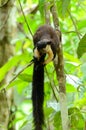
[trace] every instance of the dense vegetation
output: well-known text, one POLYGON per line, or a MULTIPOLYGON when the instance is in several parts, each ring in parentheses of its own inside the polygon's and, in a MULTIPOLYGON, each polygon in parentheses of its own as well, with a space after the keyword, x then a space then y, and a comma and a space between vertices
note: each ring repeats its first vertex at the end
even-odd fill
MULTIPOLYGON (((86 130, 86 1, 84 0, 56 0, 57 9, 59 18, 61 33, 62 31, 62 39, 63 49, 65 74, 66 76, 66 84, 67 100, 69 116, 71 126, 71 130, 82 130, 82 129, 86 130)), ((17 33, 15 38, 12 42, 13 45, 14 43, 15 49, 15 55, 1 68, 0 69, 0 81, 2 81, 3 80, 5 75, 11 68, 15 67, 15 72, 13 75, 11 82, 2 86, 1 88, 2 90, 5 86, 7 90, 8 89, 12 87, 14 87, 14 104, 13 108, 12 108, 15 113, 15 118, 13 122, 16 126, 16 130, 27 130, 27 129, 31 130, 32 126, 32 103, 31 99, 32 83, 32 79, 33 65, 26 67, 22 73, 18 73, 32 60, 33 56, 33 43, 31 33, 29 32, 27 24, 28 23, 29 26, 33 34, 40 25, 44 24, 45 19, 43 9, 44 1, 42 0, 21 0, 22 7, 26 18, 28 22, 26 24, 24 16, 22 13, 19 2, 17 0, 16 5, 17 9, 16 13, 17 17, 17 33)), ((52 62, 46 66, 45 73, 45 97, 44 108, 46 120, 47 128, 51 127, 51 129, 58 130, 56 129, 61 130, 61 124, 60 109, 59 105, 58 86, 58 82, 56 78, 56 73, 52 62), (54 91, 55 91, 54 95, 53 92, 54 91)), ((52 19, 51 17, 51 23, 53 27, 52 19)))

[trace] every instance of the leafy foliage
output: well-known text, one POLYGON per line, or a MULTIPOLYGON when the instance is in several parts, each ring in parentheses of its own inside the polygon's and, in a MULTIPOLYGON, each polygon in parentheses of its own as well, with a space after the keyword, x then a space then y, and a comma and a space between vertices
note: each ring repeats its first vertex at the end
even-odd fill
POLYGON ((85 52, 86 54, 86 33, 80 41, 79 44, 77 51, 77 52, 79 59, 85 52))
MULTIPOLYGON (((61 30, 63 35, 62 34, 62 39, 64 54, 64 58, 66 81, 66 88, 68 104, 70 122, 71 124, 71 130, 80 130, 84 129, 84 127, 86 119, 86 54, 85 56, 86 50, 86 1, 84 0, 83 1, 79 0, 56 0, 55 2, 57 5, 57 9, 59 17, 61 30)), ((16 124, 16 130, 27 130, 27 129, 31 130, 32 128, 32 104, 31 100, 32 82, 32 78, 33 66, 29 66, 31 67, 26 68, 23 72, 16 77, 16 79, 11 82, 7 87, 8 90, 10 87, 14 87, 14 93, 15 105, 17 106, 17 110, 15 112, 16 117, 14 121, 14 124, 16 124)), ((16 55, 10 59, 9 60, 1 69, 0 67, 0 81, 2 81, 5 77, 9 70, 15 67, 15 72, 14 76, 27 64, 33 59, 33 47, 32 38, 26 24, 18 2, 16 2, 17 12, 17 17, 18 33, 16 38, 15 39, 15 49, 16 55)), ((50 64, 46 66, 45 75, 45 97, 44 108, 45 112, 46 122, 47 129, 62 130, 61 123, 60 107, 58 101, 59 101, 58 90, 58 82, 56 78, 56 74, 52 63, 50 63, 50 64), (56 98, 55 97, 52 91, 52 87, 55 92, 56 98)), ((21 2, 27 21, 30 27, 33 34, 36 31, 37 27, 44 23, 44 12, 43 8, 45 0, 21 0, 21 2), (38 6, 33 6, 36 5, 38 6)), ((2 89, 7 85, 3 85, 1 89, 2 89)), ((52 22, 52 18, 51 16, 51 20, 52 22)))

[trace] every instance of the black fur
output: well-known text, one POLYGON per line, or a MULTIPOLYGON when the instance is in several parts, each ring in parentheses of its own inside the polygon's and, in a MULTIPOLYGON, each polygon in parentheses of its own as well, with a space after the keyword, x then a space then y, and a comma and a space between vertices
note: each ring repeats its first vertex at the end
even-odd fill
POLYGON ((42 41, 37 42, 36 46, 37 46, 38 51, 39 51, 44 48, 48 45, 49 45, 51 41, 47 41, 47 42, 42 40, 42 41))
POLYGON ((59 46, 60 41, 59 34, 58 36, 56 32, 51 26, 47 25, 42 25, 44 26, 39 27, 33 37, 34 46, 34 50, 36 47, 40 54, 40 59, 36 59, 35 54, 34 57, 34 62, 33 77, 33 85, 32 94, 33 110, 34 123, 35 129, 33 130, 43 130, 44 120, 43 106, 44 96, 44 65, 41 63, 44 63, 44 59, 46 54, 45 55, 42 49, 46 47, 46 45, 50 45, 50 46, 52 50, 54 55, 53 59, 54 59, 56 55, 57 49, 59 46))
POLYGON ((35 57, 34 59, 34 63, 33 78, 33 84, 32 95, 33 109, 34 124, 35 127, 34 130, 42 130, 42 126, 44 125, 44 117, 43 108, 44 94, 44 65, 42 63, 44 60, 45 55, 44 55, 40 58, 39 62, 35 57))

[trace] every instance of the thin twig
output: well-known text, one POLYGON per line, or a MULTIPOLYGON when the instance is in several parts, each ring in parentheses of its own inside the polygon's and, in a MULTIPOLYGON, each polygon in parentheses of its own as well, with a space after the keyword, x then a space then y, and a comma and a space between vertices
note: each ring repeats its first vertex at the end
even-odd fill
POLYGON ((25 22, 31 35, 33 39, 33 35, 31 30, 29 26, 26 18, 21 4, 20 0, 18 0, 19 2, 20 7, 23 15, 24 17, 25 22))
POLYGON ((25 33, 21 25, 22 24, 18 24, 18 28, 25 37, 26 39, 30 39, 28 35, 28 34, 25 33))
POLYGON ((44 7, 45 15, 45 23, 50 25, 50 9, 49 11, 50 2, 49 1, 45 1, 44 7))
POLYGON ((9 0, 5 0, 4 2, 0 1, 0 8, 4 7, 5 6, 9 3, 9 0))
MULTIPOLYGON (((45 13, 45 20, 46 24, 50 24, 50 9, 49 8, 50 2, 46 3, 48 2, 45 2, 45 7, 44 5, 45 13)), ((45 69, 46 73, 50 82, 51 88, 53 92, 53 94, 57 102, 58 102, 58 99, 57 98, 53 87, 55 86, 55 87, 58 92, 58 89, 57 88, 51 80, 46 68, 45 69)))
MULTIPOLYGON (((63 32, 63 34, 74 33, 76 33, 76 31, 65 31, 67 32, 63 32)), ((81 36, 83 35, 79 32, 77 33, 81 36)))
POLYGON ((78 91, 80 87, 85 85, 83 83, 79 83, 71 77, 65 69, 64 70, 65 74, 67 74, 70 79, 76 84, 78 85, 77 89, 78 91))
POLYGON ((54 88, 54 85, 50 78, 50 77, 46 68, 45 69, 46 73, 48 78, 50 82, 51 88, 53 92, 53 94, 57 102, 58 102, 58 99, 57 99, 53 86, 54 88))
POLYGON ((80 38, 81 40, 79 33, 75 22, 70 12, 69 11, 68 9, 67 11, 71 19, 76 31, 77 35, 80 41, 80 38))
POLYGON ((34 61, 33 60, 28 64, 23 68, 23 69, 18 72, 19 73, 15 75, 9 82, 5 87, 6 88, 19 76, 25 69, 32 65, 34 61))
POLYGON ((51 4, 52 4, 51 9, 51 11, 53 19, 54 25, 57 32, 59 29, 59 20, 57 16, 57 12, 55 4, 56 4, 55 1, 52 1, 51 4))
POLYGON ((0 28, 0 33, 2 30, 6 24, 9 18, 9 12, 10 14, 9 10, 6 15, 6 17, 1 27, 0 28))

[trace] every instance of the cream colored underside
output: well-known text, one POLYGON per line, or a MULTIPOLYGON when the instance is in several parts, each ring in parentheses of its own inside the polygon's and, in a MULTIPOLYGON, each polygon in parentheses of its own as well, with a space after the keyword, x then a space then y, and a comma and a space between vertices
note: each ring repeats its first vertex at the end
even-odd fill
MULTIPOLYGON (((45 60, 43 64, 48 64, 51 60, 52 62, 52 60, 54 56, 53 52, 50 45, 47 45, 46 47, 41 50, 41 51, 44 55, 45 52, 48 56, 46 60, 45 60)), ((34 50, 34 57, 35 57, 39 60, 41 56, 40 53, 36 47, 34 50)))

